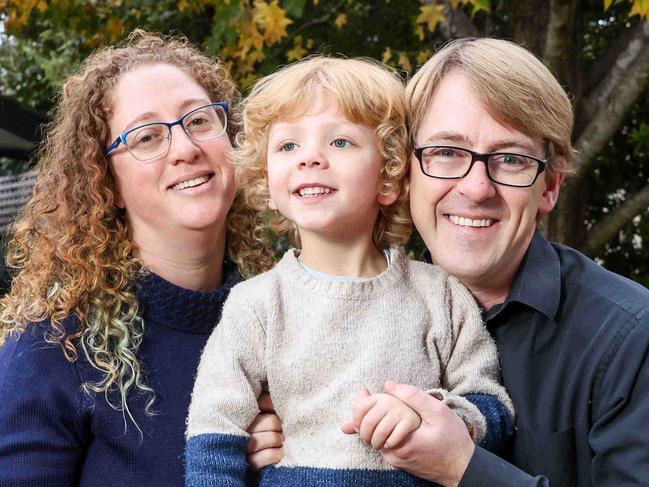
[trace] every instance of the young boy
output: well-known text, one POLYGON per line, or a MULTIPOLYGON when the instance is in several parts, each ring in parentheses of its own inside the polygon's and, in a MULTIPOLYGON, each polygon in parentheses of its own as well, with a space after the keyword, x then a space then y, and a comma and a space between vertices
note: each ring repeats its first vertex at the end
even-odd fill
POLYGON ((388 465, 379 450, 403 445, 422 421, 411 409, 380 390, 386 378, 418 385, 447 403, 462 417, 476 442, 496 449, 514 424, 511 403, 501 384, 495 346, 481 322, 479 310, 468 291, 438 267, 411 261, 397 248, 405 245, 411 230, 407 201, 408 156, 403 87, 397 76, 378 64, 364 60, 315 57, 287 67, 257 83, 246 102, 243 133, 233 157, 240 183, 249 204, 259 209, 258 245, 263 245, 266 228, 290 237, 295 245, 272 270, 234 287, 225 306, 221 321, 207 345, 200 363, 188 419, 186 485, 245 485, 247 428, 258 412, 256 397, 267 386, 283 425, 285 457, 278 466, 264 470, 259 481, 264 485, 424 485, 428 484, 388 465), (341 425, 350 418, 350 405, 359 388, 375 392, 354 417, 371 432, 371 445, 364 445, 357 435, 343 435, 341 425))

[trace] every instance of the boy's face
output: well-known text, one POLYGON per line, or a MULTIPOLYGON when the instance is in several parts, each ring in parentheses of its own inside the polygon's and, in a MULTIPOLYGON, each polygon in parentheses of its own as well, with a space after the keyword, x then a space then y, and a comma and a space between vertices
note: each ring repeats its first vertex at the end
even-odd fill
POLYGON ((297 224, 303 244, 311 237, 334 239, 342 241, 371 237, 378 214, 379 204, 391 204, 397 196, 380 193, 383 185, 381 176, 382 162, 377 141, 373 130, 369 127, 349 121, 339 109, 333 96, 321 96, 301 116, 276 122, 271 125, 268 136, 267 160, 270 197, 269 206, 297 224))

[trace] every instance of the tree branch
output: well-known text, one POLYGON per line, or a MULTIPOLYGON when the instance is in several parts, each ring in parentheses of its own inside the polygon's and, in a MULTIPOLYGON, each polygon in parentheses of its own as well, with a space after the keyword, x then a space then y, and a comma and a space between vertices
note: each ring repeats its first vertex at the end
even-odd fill
POLYGON ((610 241, 630 220, 639 214, 647 210, 649 206, 649 185, 647 185, 630 199, 596 224, 588 233, 588 238, 582 250, 591 256, 599 253, 606 243, 610 241))
POLYGON ((627 84, 627 72, 638 62, 649 41, 649 22, 642 21, 637 23, 622 36, 611 47, 591 69, 588 76, 588 81, 595 80, 601 80, 581 103, 579 117, 586 124, 596 115, 597 111, 601 109, 603 100, 608 100, 619 88, 620 84, 627 84))
POLYGON ((602 82, 588 100, 587 104, 597 107, 575 145, 577 152, 575 163, 578 178, 589 171, 592 166, 596 156, 619 128, 627 112, 643 91, 647 83, 647 77, 649 73, 649 23, 644 23, 643 36, 631 42, 629 48, 620 58, 609 74, 602 82), (626 55, 636 54, 630 62, 626 55), (621 66, 628 66, 625 70, 621 66))

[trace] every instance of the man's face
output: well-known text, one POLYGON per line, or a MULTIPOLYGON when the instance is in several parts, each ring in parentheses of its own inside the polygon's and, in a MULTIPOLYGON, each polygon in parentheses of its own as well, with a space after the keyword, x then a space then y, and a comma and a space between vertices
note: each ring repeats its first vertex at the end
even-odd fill
MULTIPOLYGON (((431 178, 423 174, 418 161, 413 154, 411 168, 411 208, 414 222, 432 255, 433 262, 457 277, 471 290, 482 305, 488 307, 504 299, 534 233, 537 214, 550 212, 557 200, 561 176, 541 174, 533 186, 526 188, 508 187, 494 183, 488 178, 485 163, 478 161, 464 178, 449 180, 431 178)), ((529 155, 542 159, 546 156, 543 142, 504 125, 492 118, 461 74, 451 72, 438 86, 414 139, 417 146, 432 144, 462 147, 478 152, 510 152, 529 155)))

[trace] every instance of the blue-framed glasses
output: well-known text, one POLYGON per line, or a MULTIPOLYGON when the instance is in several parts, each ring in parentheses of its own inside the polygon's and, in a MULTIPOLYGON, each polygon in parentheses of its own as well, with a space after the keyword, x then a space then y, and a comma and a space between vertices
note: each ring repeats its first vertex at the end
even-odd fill
POLYGON ((422 172, 427 176, 440 179, 460 179, 465 177, 471 170, 476 161, 485 162, 488 178, 495 183, 502 185, 514 187, 529 187, 533 185, 539 176, 545 169, 548 162, 549 148, 549 143, 546 149, 546 159, 542 160, 532 156, 514 153, 479 153, 460 147, 435 145, 416 147, 414 153, 420 164, 422 172))
POLYGON ((215 102, 193 109, 174 122, 157 122, 147 123, 128 130, 115 139, 111 145, 105 149, 106 157, 123 144, 134 158, 141 161, 146 161, 154 159, 167 153, 171 144, 172 134, 171 129, 176 125, 180 125, 186 134, 191 138, 197 141, 207 141, 212 140, 224 134, 227 128, 227 116, 228 104, 224 102, 215 102))

